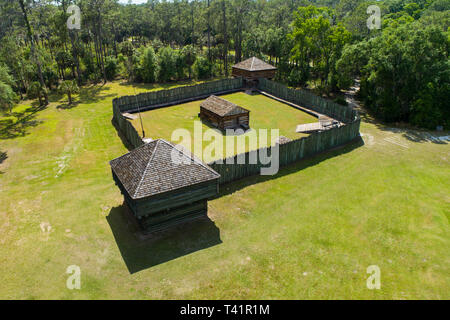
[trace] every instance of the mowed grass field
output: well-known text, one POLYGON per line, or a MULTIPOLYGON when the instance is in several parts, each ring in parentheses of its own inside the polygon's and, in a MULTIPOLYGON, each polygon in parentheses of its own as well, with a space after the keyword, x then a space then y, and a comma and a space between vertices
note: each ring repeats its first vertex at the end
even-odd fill
MULTIPOLYGON (((295 133, 296 125, 305 123, 318 122, 317 118, 301 111, 260 94, 250 95, 240 92, 221 96, 221 98, 236 104, 250 111, 250 131, 241 135, 227 135, 223 132, 213 128, 209 124, 201 122, 198 116, 200 105, 205 99, 141 113, 145 136, 153 139, 162 138, 182 145, 204 161, 208 162, 252 150, 272 145, 275 138, 275 131, 272 138, 271 129, 279 129, 279 135, 294 139, 307 135, 295 133), (179 129, 188 131, 190 139, 182 139, 178 137, 179 129), (257 146, 252 146, 249 140, 252 135, 258 139, 257 146), (216 140, 220 143, 215 153, 210 147, 216 140), (214 131, 214 137, 207 141, 207 130, 214 131), (267 133, 260 135, 260 129, 267 129, 267 133), (200 141, 199 137, 203 137, 203 144, 195 146, 200 141), (195 121, 199 125, 195 136, 195 121)), ((138 132, 142 133, 140 118, 131 121, 138 132)))
MULTIPOLYGON (((391 128, 366 118, 362 123, 363 143, 355 144, 284 168, 274 177, 257 176, 221 187, 221 196, 209 202, 208 214, 212 222, 191 223, 148 241, 136 241, 134 228, 124 216, 123 198, 112 179, 108 161, 127 152, 111 123, 112 113, 111 100, 117 96, 134 93, 132 86, 115 82, 102 86, 85 87, 76 98, 79 104, 66 109, 66 97, 52 96, 52 103, 45 110, 34 112, 30 101, 19 106, 16 116, 27 120, 2 131, 0 142, 0 299, 161 299, 165 298, 208 299, 450 299, 450 144, 429 138, 438 134, 391 128), (70 264, 81 267, 81 290, 68 290, 66 269, 70 264), (366 268, 377 264, 381 271, 381 290, 368 290, 366 268)), ((159 88, 138 86, 136 92, 159 88)))

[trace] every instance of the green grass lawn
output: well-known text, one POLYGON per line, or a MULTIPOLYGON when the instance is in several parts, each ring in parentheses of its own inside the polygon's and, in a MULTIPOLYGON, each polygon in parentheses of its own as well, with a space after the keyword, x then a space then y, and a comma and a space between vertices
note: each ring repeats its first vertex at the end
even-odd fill
MULTIPOLYGON (((308 114, 260 94, 254 95, 248 95, 242 92, 220 96, 221 97, 250 111, 250 126, 252 130, 240 137, 247 140, 241 144, 236 136, 227 136, 217 129, 217 139, 222 139, 222 153, 203 152, 211 142, 204 141, 202 146, 193 146, 201 139, 195 139, 194 132, 194 121, 200 121, 202 133, 212 129, 208 124, 202 123, 198 116, 200 109, 201 100, 149 111, 141 113, 145 135, 153 139, 162 138, 182 145, 207 162, 226 157, 273 144, 270 129, 279 129, 279 134, 292 139, 300 138, 307 135, 295 133, 296 125, 304 123, 317 122, 318 119, 308 114), (191 136, 191 140, 175 139, 172 135, 176 129, 187 129, 191 136), (258 146, 254 149, 250 145, 248 135, 258 135, 258 146), (268 129, 267 137, 263 138, 259 136, 259 129, 268 129)), ((130 121, 141 135, 142 130, 139 118, 130 121)))
MULTIPOLYGON (((111 122, 113 97, 158 88, 115 83, 83 89, 74 108, 64 108, 67 97, 51 96, 51 105, 20 124, 20 130, 13 127, 2 133, 0 141, 0 298, 5 299, 104 299, 135 298, 140 299, 182 298, 193 299, 237 298, 336 299, 450 299, 450 195, 450 144, 430 142, 426 133, 392 128, 367 119, 361 125, 364 144, 352 146, 283 168, 275 177, 257 176, 221 187, 221 196, 209 202, 208 214, 212 221, 190 224, 151 240, 140 242, 135 239, 132 227, 124 217, 123 199, 112 178, 108 161, 127 152, 111 122), (66 267, 77 264, 81 269, 81 290, 66 289, 66 267), (381 290, 368 290, 366 268, 377 264, 381 270, 381 290)), ((27 102, 17 110, 27 109, 32 103, 27 102)))

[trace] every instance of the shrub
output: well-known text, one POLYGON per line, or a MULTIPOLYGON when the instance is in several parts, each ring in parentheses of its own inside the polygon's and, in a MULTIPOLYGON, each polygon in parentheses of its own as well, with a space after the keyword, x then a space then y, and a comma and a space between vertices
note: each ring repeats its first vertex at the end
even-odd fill
POLYGON ((176 77, 177 70, 176 65, 177 55, 175 51, 170 47, 164 47, 158 52, 158 56, 159 68, 158 77, 159 81, 164 82, 170 81, 171 79, 176 77))
POLYGON ((144 50, 140 63, 140 68, 139 72, 143 81, 143 82, 150 83, 154 83, 156 80, 158 72, 158 60, 154 50, 152 47, 148 47, 144 50))
POLYGON ((349 105, 348 104, 346 100, 345 97, 341 96, 338 96, 338 97, 334 99, 334 102, 341 105, 345 106, 349 105))
POLYGON ((209 62, 207 58, 203 57, 198 57, 195 62, 193 66, 195 77, 198 79, 206 79, 211 77, 213 72, 212 67, 213 67, 211 63, 209 62))
POLYGON ((118 67, 117 59, 111 56, 107 56, 105 60, 105 68, 106 78, 109 80, 114 80, 115 77, 117 73, 118 67))
POLYGON ((294 86, 294 87, 298 86, 303 83, 302 75, 301 71, 296 69, 292 69, 288 77, 288 85, 290 86, 294 86))

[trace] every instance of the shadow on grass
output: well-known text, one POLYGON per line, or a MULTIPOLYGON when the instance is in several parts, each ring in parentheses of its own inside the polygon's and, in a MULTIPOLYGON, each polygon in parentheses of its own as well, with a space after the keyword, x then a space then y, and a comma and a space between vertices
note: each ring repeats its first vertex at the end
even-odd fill
POLYGON ((93 86, 81 88, 78 99, 78 103, 86 104, 91 103, 99 102, 101 100, 111 97, 116 97, 117 93, 106 94, 102 94, 103 91, 108 90, 110 89, 104 85, 91 85, 93 86))
POLYGON ((139 231, 136 224, 132 219, 125 205, 112 208, 106 219, 112 231, 120 252, 130 274, 132 274, 184 256, 222 243, 220 236, 220 231, 212 220, 208 218, 203 218, 181 224, 173 227, 167 230, 156 234, 145 240, 141 240, 137 237, 139 231))
POLYGON ((449 135, 449 131, 435 131, 417 128, 410 125, 406 123, 387 123, 380 120, 371 112, 366 110, 361 111, 359 108, 360 116, 362 121, 368 123, 375 125, 377 129, 386 132, 399 133, 406 139, 411 142, 420 143, 430 142, 437 144, 448 144, 449 139, 444 139, 442 138, 449 135))
MULTIPOLYGON (((100 85, 96 84, 97 85, 92 85, 88 87, 82 87, 77 97, 73 99, 73 103, 69 105, 68 101, 64 103, 57 106, 58 109, 71 109, 76 107, 81 104, 85 104, 96 103, 107 98, 118 96, 116 93, 106 94, 102 94, 102 92, 110 88, 104 85, 105 84, 100 85)), ((55 101, 60 101, 65 95, 60 95, 58 100, 55 101)))
MULTIPOLYGON (((448 144, 445 139, 440 139, 444 137, 449 135, 444 132, 429 132, 425 131, 408 129, 398 128, 384 128, 383 131, 388 131, 397 133, 401 133, 403 137, 412 142, 420 143, 429 142, 437 144, 448 144)), ((450 139, 447 138, 447 141, 450 141, 450 139)))
MULTIPOLYGON (((107 219, 119 249, 130 274, 176 259, 194 252, 214 246, 222 243, 220 236, 220 231, 211 219, 200 219, 182 224, 157 234, 146 240, 140 240, 138 226, 124 203, 123 205, 111 209, 107 219)), ((220 186, 220 193, 216 198, 232 193, 251 185, 282 177, 299 171, 328 159, 350 152, 364 144, 363 139, 359 138, 346 145, 287 166, 280 169, 277 175, 271 176, 256 175, 220 186)))
POLYGON ((116 130, 117 133, 122 142, 122 143, 128 151, 131 151, 136 148, 130 143, 126 137, 122 132, 122 131, 114 120, 113 118, 111 121, 111 123, 116 130))
POLYGON ((37 113, 38 112, 43 110, 47 107, 42 107, 38 105, 32 105, 32 106, 20 112, 13 112, 7 115, 16 118, 15 120, 9 118, 0 120, 0 139, 10 139, 24 136, 28 134, 28 128, 36 126, 43 122, 40 120, 35 120, 37 113))
MULTIPOLYGON (((197 83, 199 82, 193 79, 186 79, 188 80, 175 81, 171 82, 159 83, 135 83, 131 82, 123 81, 118 84, 121 86, 131 87, 135 88, 148 90, 161 89, 163 90, 172 88, 176 86, 191 85, 199 84, 197 83)), ((216 80, 214 79, 210 79, 212 80, 207 80, 209 81, 216 80)))
POLYGON ((219 194, 214 198, 219 198, 223 196, 231 194, 244 188, 252 185, 280 178, 287 175, 292 174, 317 164, 321 162, 350 152, 364 145, 364 141, 360 136, 351 142, 343 146, 335 148, 307 158, 280 168, 277 174, 273 175, 255 175, 243 178, 239 180, 220 185, 219 190, 219 194))
POLYGON ((79 101, 74 101, 76 102, 72 102, 72 104, 67 103, 58 105, 56 108, 62 110, 66 110, 74 108, 78 106, 81 102, 79 101))
MULTIPOLYGON (((1 164, 8 158, 7 153, 0 150, 0 164, 1 164)), ((0 174, 4 174, 4 172, 2 171, 0 171, 0 174)))

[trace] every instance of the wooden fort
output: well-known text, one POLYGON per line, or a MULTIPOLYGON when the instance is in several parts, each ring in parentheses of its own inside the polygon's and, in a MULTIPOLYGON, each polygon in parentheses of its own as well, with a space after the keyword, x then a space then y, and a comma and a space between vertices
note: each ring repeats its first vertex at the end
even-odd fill
POLYGON ((232 66, 232 76, 237 77, 242 77, 246 80, 256 80, 259 78, 265 78, 270 79, 274 78, 277 68, 255 57, 253 57, 246 60, 240 62, 232 66))
POLYGON ((249 129, 249 115, 250 111, 226 100, 221 98, 214 95, 212 95, 202 102, 200 106, 200 112, 199 116, 203 121, 207 121, 216 127, 223 130, 228 129, 235 129, 241 127, 244 129, 249 129))
POLYGON ((115 159, 110 162, 113 178, 124 196, 125 202, 145 233, 162 230, 175 224, 207 216, 207 199, 218 194, 218 183, 220 175, 189 152, 162 139, 158 139, 145 144, 120 157, 115 159))

